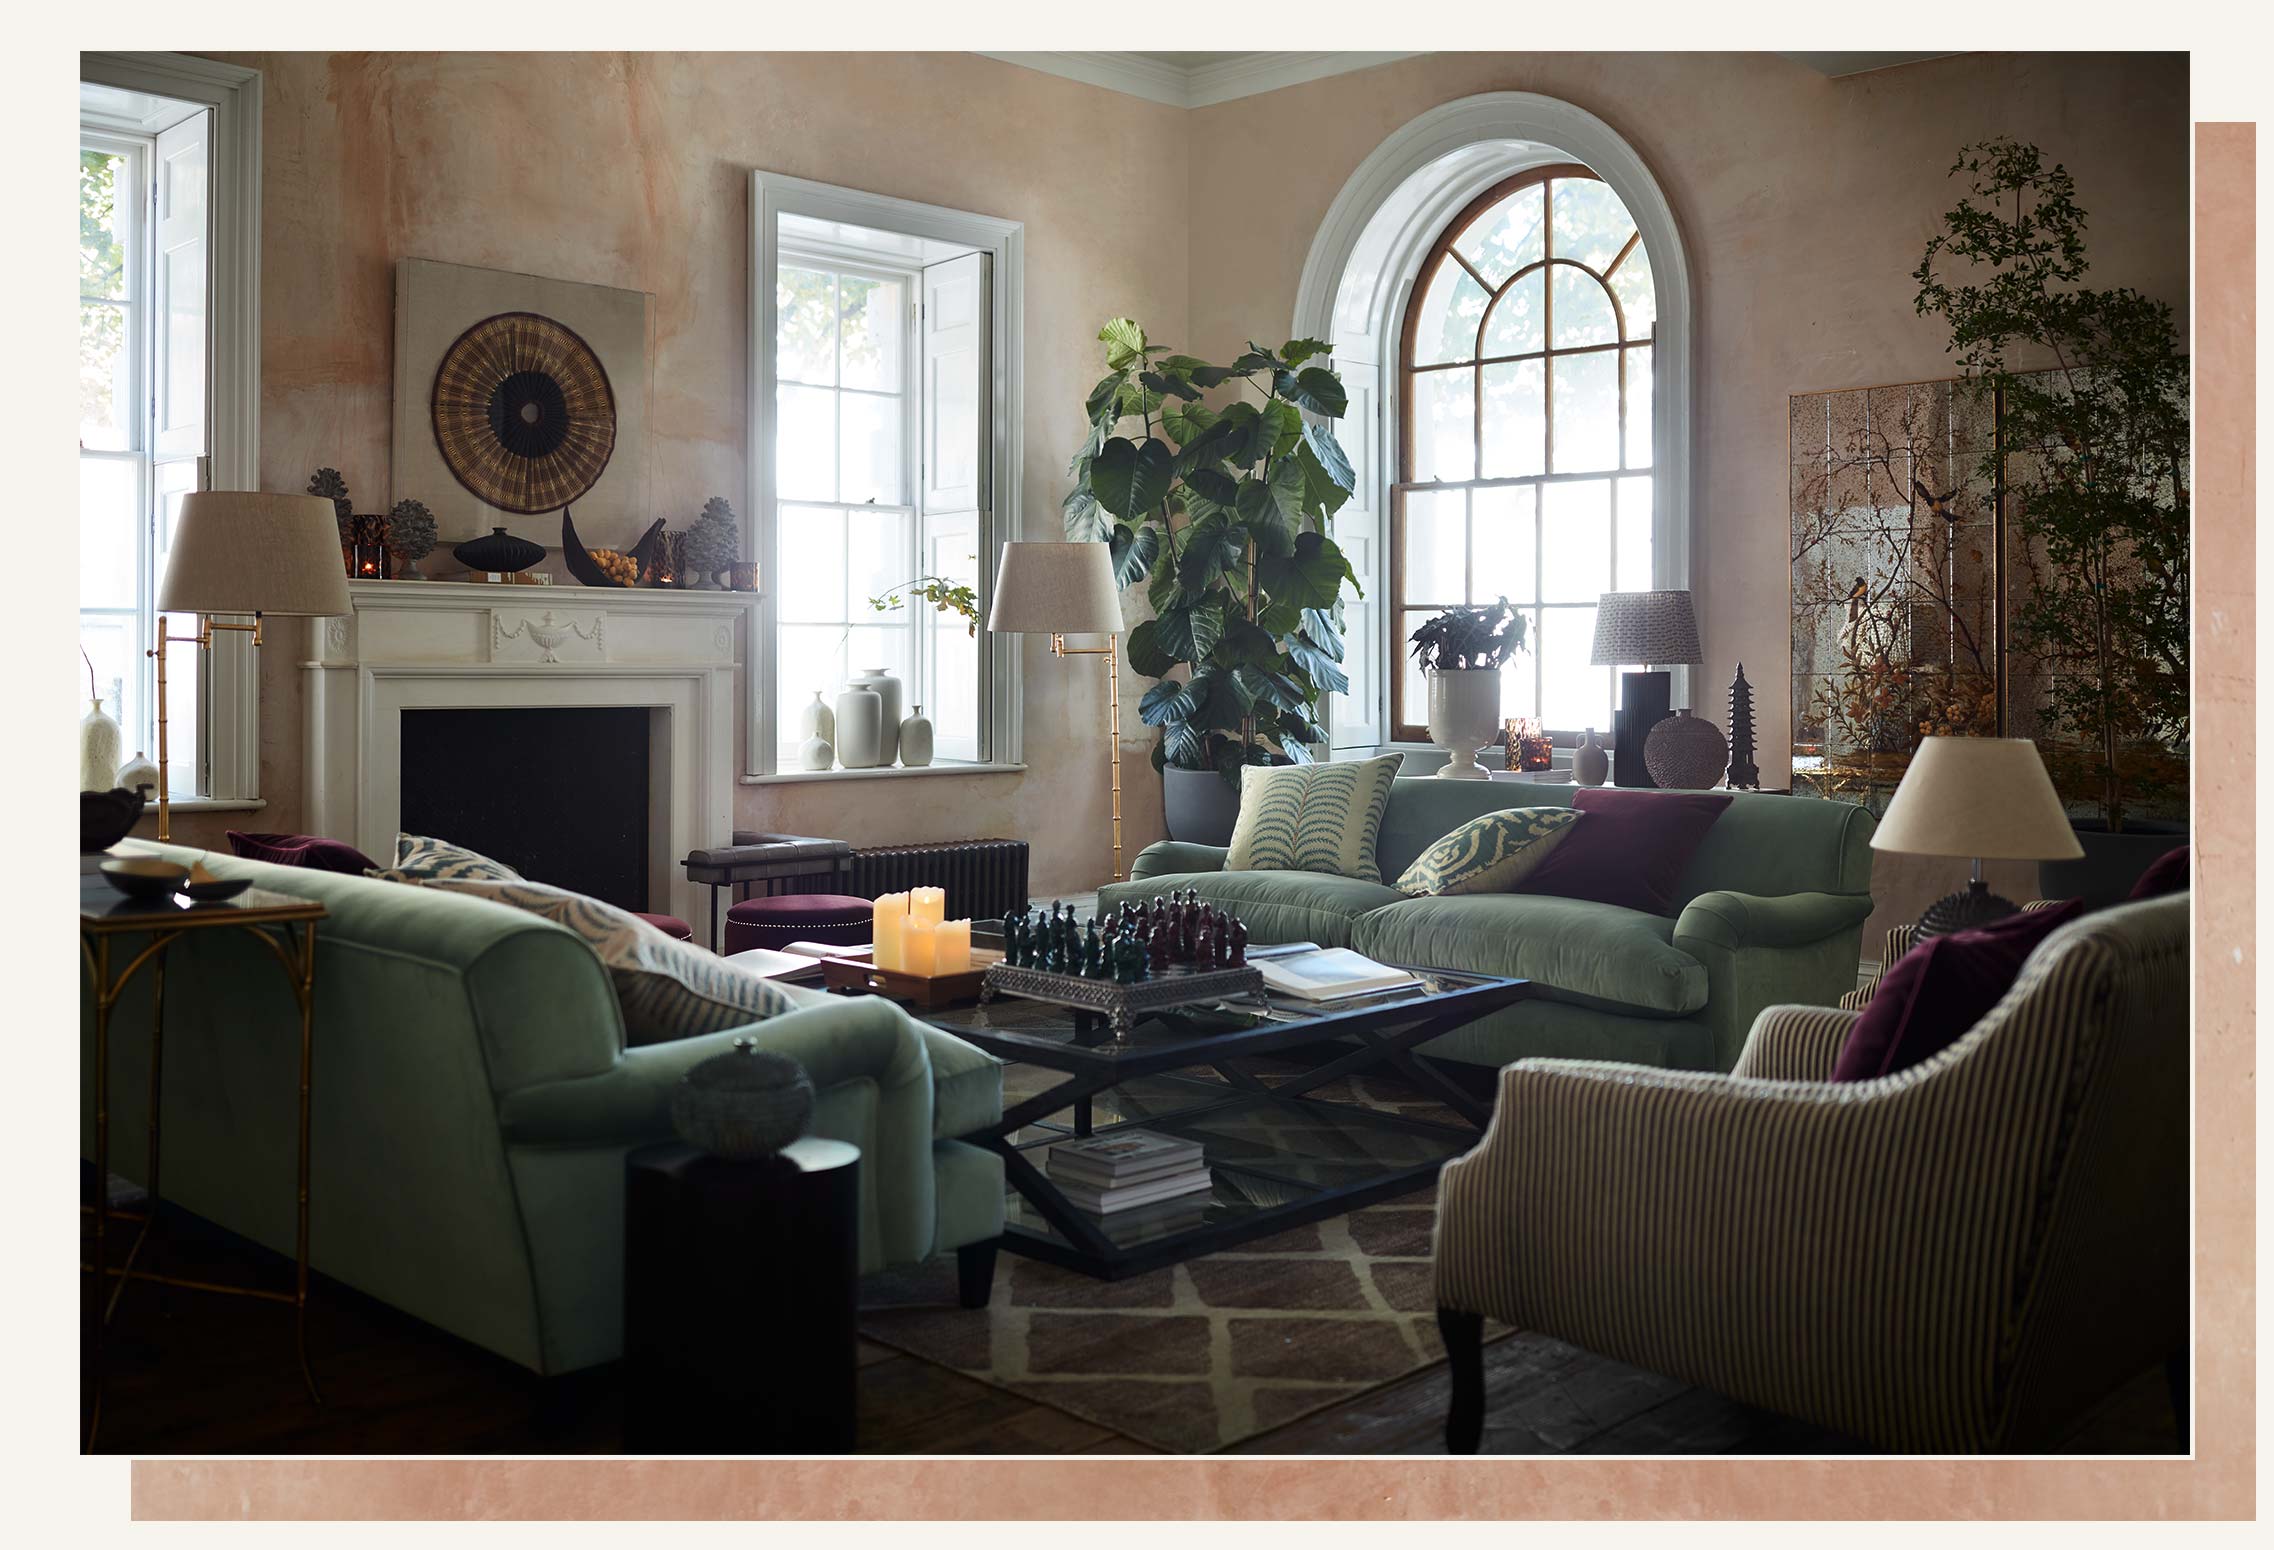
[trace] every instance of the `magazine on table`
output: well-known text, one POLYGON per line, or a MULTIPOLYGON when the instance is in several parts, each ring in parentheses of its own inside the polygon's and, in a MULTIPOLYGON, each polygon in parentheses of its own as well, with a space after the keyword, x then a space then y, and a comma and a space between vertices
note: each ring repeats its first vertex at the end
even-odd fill
POLYGON ((1347 948, 1332 948, 1267 960, 1258 966, 1270 991, 1309 1001, 1332 1001, 1379 993, 1417 984, 1419 979, 1407 971, 1382 964, 1347 948))

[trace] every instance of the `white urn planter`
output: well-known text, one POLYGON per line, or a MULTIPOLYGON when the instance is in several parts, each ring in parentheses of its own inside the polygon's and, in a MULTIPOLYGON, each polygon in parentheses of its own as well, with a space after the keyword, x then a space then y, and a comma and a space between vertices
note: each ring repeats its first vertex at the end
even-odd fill
POLYGON ((1462 669, 1431 669, 1428 674, 1428 730, 1433 742, 1448 753, 1448 763, 1435 773, 1439 779, 1487 780, 1487 771, 1475 761, 1476 748, 1489 742, 1500 726, 1501 676, 1499 668, 1470 668, 1462 669))

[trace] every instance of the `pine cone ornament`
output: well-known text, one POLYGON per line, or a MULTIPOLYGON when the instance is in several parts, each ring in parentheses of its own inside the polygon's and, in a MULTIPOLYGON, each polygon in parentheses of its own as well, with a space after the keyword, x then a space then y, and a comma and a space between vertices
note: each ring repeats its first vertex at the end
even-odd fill
POLYGON ((340 540, 344 547, 354 542, 353 526, 354 514, 347 483, 337 469, 323 466, 313 475, 307 488, 307 494, 333 499, 340 540))
POLYGON ((417 563, 434 550, 438 541, 438 524, 428 507, 416 500, 405 499, 395 503, 390 512, 387 529, 387 544, 396 561, 396 578, 412 580, 424 579, 417 563))
POLYGON ((714 497, 707 501, 701 514, 686 533, 684 549, 686 570, 703 589, 718 590, 725 584, 721 579, 738 557, 740 542, 739 524, 728 501, 722 497, 714 497))

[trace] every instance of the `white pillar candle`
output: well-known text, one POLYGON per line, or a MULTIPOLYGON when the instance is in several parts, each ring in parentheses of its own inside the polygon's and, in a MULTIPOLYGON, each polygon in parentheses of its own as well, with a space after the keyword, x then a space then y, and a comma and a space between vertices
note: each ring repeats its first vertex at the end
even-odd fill
POLYGON ((897 970, 902 966, 904 929, 908 919, 908 895, 903 893, 881 895, 875 902, 872 929, 872 963, 880 970, 897 970))
POLYGON ((937 974, 937 953, 939 929, 933 922, 911 915, 902 923, 900 939, 901 962, 896 966, 902 973, 929 978, 937 974))
POLYGON ((936 972, 942 975, 967 973, 971 966, 971 921, 967 918, 943 922, 935 931, 935 952, 936 972))
POLYGON ((908 896, 908 911, 914 917, 937 927, 944 919, 945 889, 934 887, 917 887, 908 896))

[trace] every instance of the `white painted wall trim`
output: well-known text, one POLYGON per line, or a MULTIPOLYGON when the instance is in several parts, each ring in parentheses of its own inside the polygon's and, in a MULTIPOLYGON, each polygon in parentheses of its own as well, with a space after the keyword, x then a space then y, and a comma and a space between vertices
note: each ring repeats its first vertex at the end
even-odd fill
MULTIPOLYGON (((262 81, 257 70, 182 54, 154 52, 85 52, 80 55, 80 80, 200 104, 212 109, 209 296, 211 339, 207 368, 208 488, 220 490, 259 490, 262 81)), ((220 631, 204 665, 206 796, 249 800, 260 799, 259 660, 248 636, 220 631)))
MULTIPOLYGON (((764 590, 751 616, 745 650, 745 731, 742 775, 772 774, 778 708, 771 690, 780 550, 774 507, 774 341, 777 325, 775 276, 781 251, 780 218, 787 213, 930 238, 991 254, 994 398, 991 497, 980 513, 980 612, 991 611, 995 546, 1024 536, 1022 494, 1024 430, 1024 223, 762 171, 751 172, 751 247, 746 541, 760 564, 764 590)), ((1023 668, 1017 643, 979 634, 980 670, 991 691, 986 763, 1015 765, 1023 760, 1023 668)))
POLYGON ((1014 52, 979 52, 987 57, 1170 106, 1190 109, 1213 105, 1413 57, 1417 51, 1339 52, 1256 52, 1188 68, 1130 53, 1099 51, 1014 52))
MULTIPOLYGON (((1462 98, 1426 112, 1389 136, 1351 175, 1331 205, 1311 246, 1300 280, 1291 336, 1367 345, 1377 363, 1383 448, 1375 478, 1376 544, 1386 549, 1398 414, 1398 329, 1419 265, 1442 228, 1465 204, 1498 181, 1532 167, 1577 160, 1604 178, 1631 212, 1650 254, 1658 306, 1654 369, 1654 586, 1688 588, 1694 500, 1691 450, 1693 285, 1684 244, 1669 201, 1639 153, 1605 121, 1570 103, 1532 93, 1504 92, 1462 98)), ((1391 611, 1385 606, 1372 648, 1382 653, 1376 681, 1385 698, 1395 661, 1391 611)), ((1675 703, 1691 703, 1687 668, 1675 668, 1675 703)), ((1376 713, 1388 725, 1386 700, 1376 713)))

